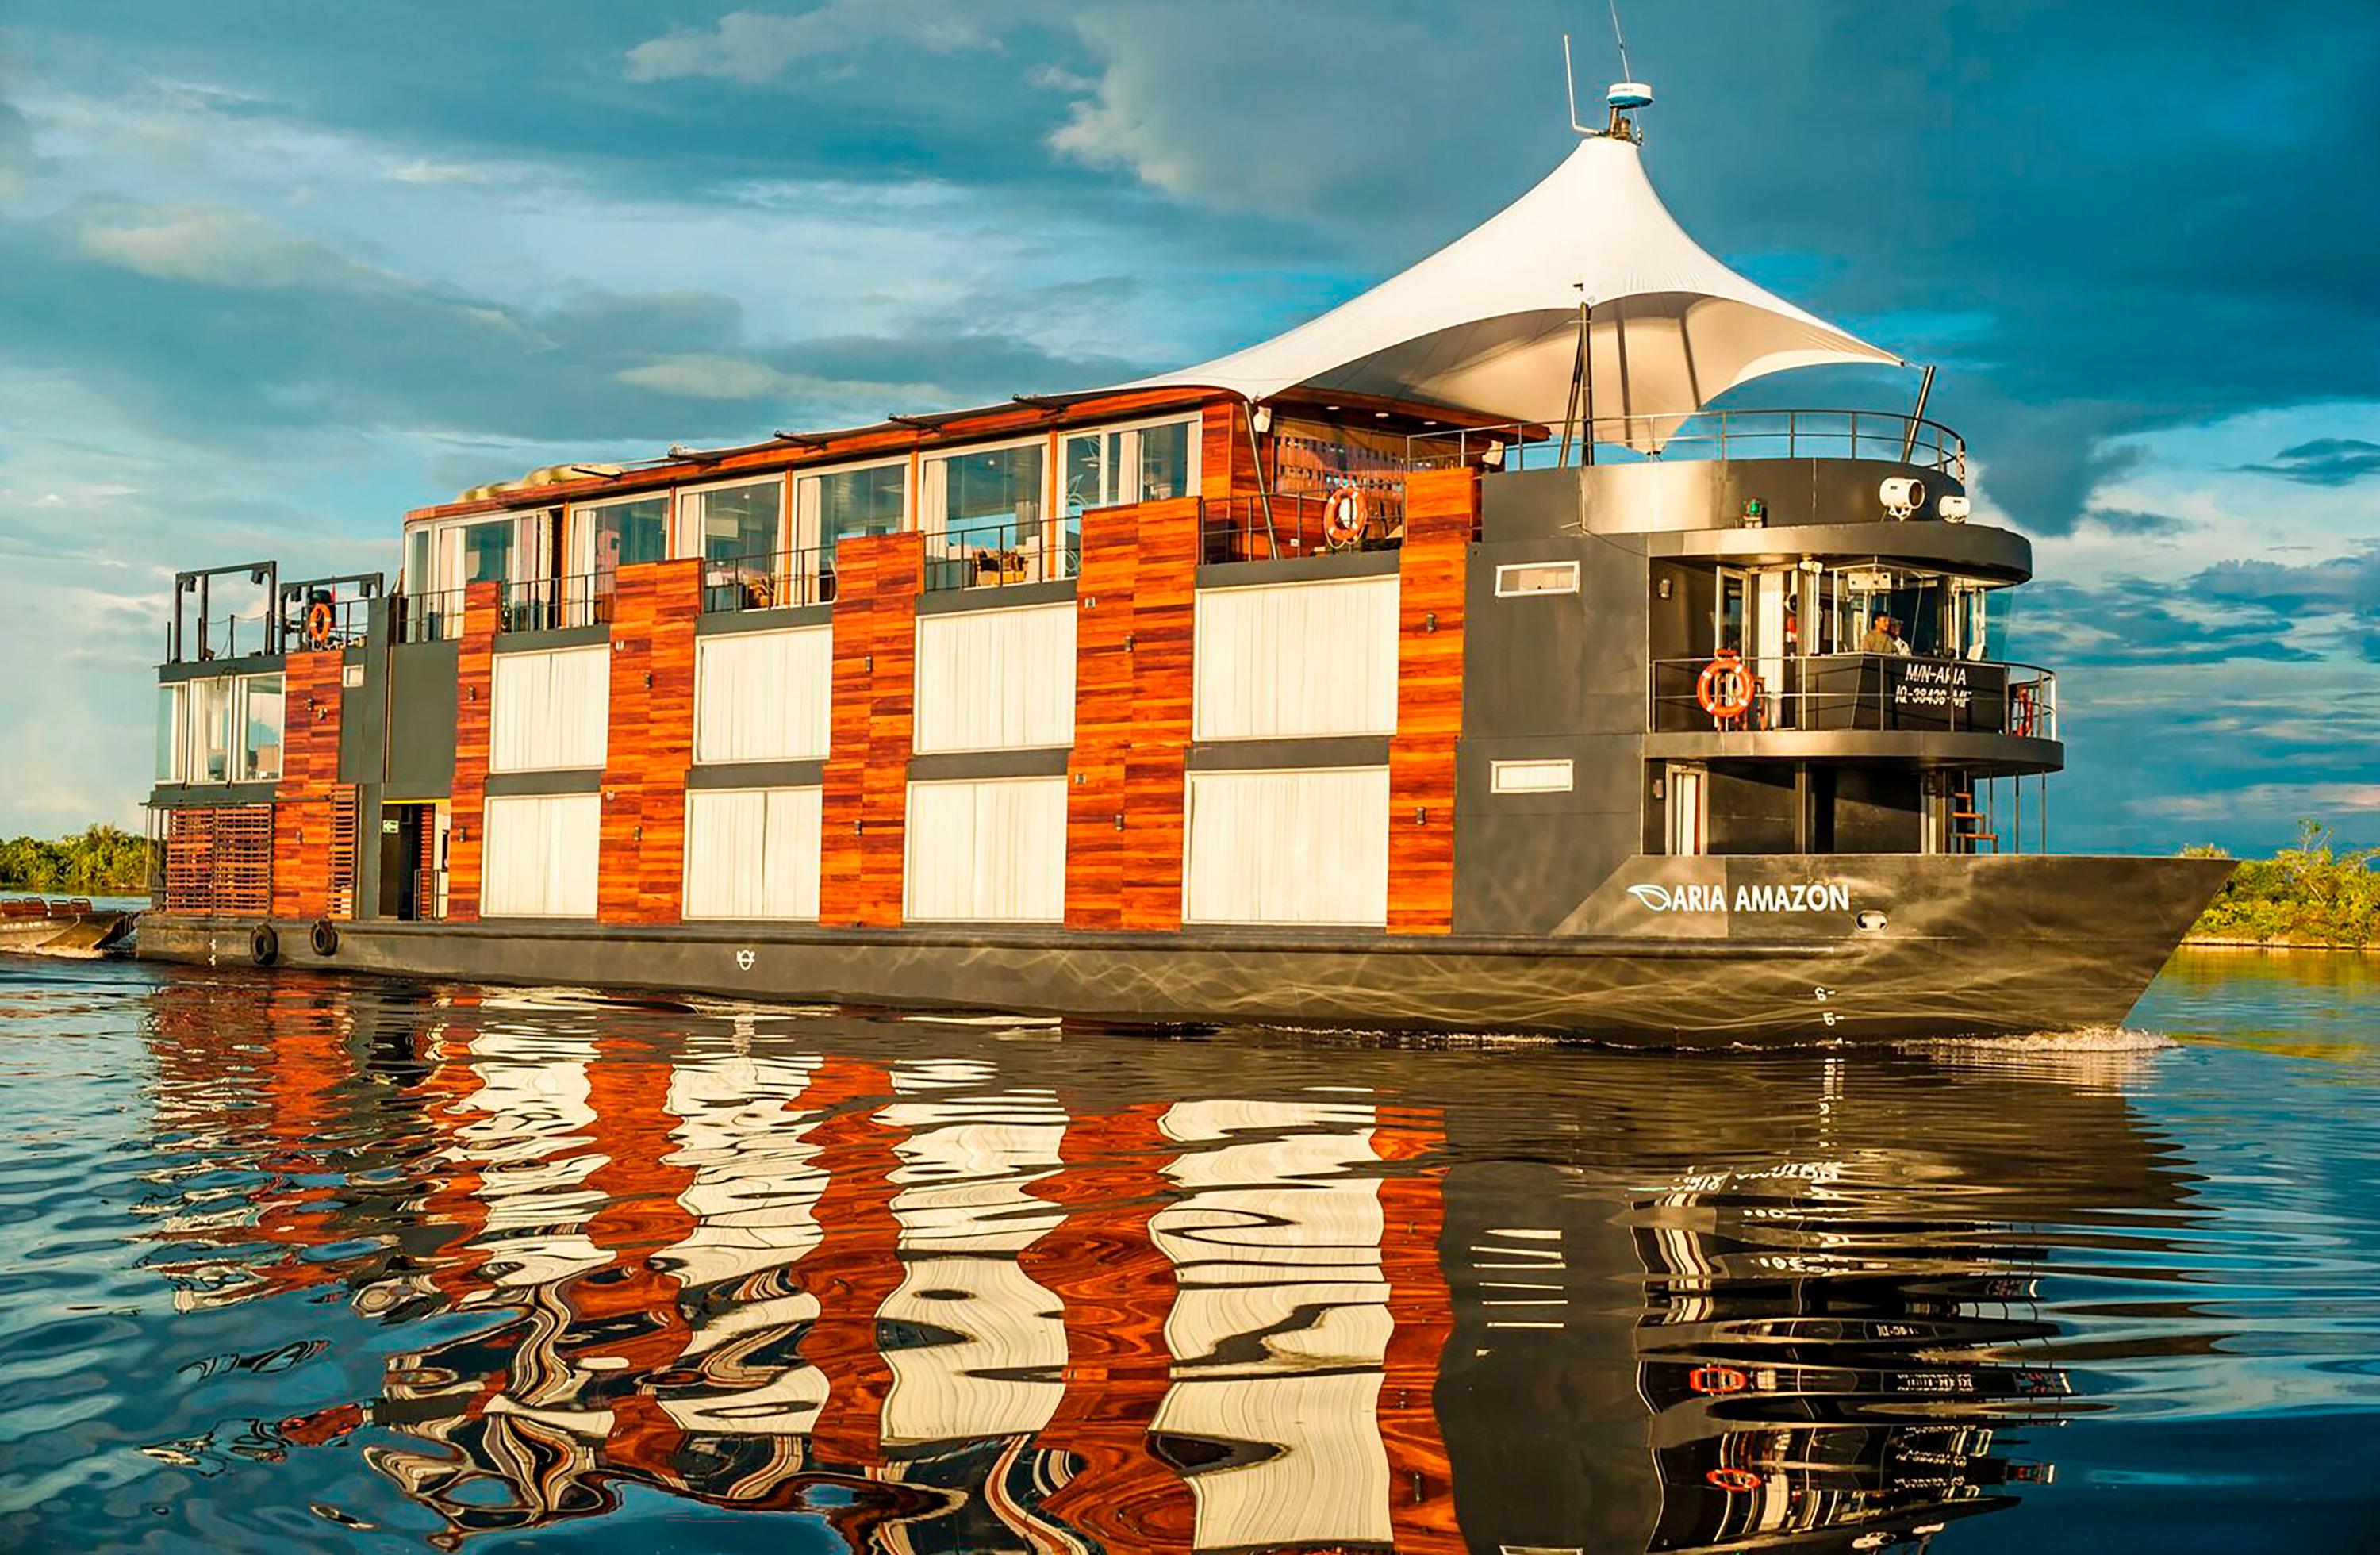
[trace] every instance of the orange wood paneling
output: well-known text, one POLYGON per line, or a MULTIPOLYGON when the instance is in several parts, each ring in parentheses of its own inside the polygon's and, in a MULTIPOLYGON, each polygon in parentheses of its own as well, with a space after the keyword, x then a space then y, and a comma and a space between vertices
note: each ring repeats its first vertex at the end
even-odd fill
POLYGON ((1075 929, 1172 929, 1180 927, 1184 760, 1189 741, 1193 592, 1198 544, 1196 499, 1094 510, 1084 516, 1082 570, 1077 582, 1076 735, 1069 767, 1066 922, 1075 929))
POLYGON ((692 756, 694 628, 700 609, 702 561, 690 558, 622 567, 616 576, 612 611, 608 724, 601 807, 598 917, 603 922, 666 923, 678 920, 681 896, 686 778, 692 756))
POLYGON ((828 1183, 812 1209, 821 1239, 794 1270, 801 1288, 815 1295, 820 1311, 799 1341, 799 1352, 827 1380, 828 1397, 811 1440, 818 1463, 837 1467, 872 1467, 881 1464, 881 1415, 893 1379, 881 1347, 877 1314, 902 1281, 898 1222, 891 1210, 902 1161, 893 1148, 901 1138, 881 1115, 892 1087, 888 1072, 864 1061, 835 1057, 822 1063, 802 1092, 800 1106, 826 1113, 803 1137, 817 1150, 810 1164, 828 1183))
POLYGON ((822 779, 820 923, 829 926, 893 926, 901 922, 907 762, 912 743, 916 600, 923 570, 922 540, 909 533, 843 540, 836 544, 830 747, 822 779))
POLYGON ((1452 927, 1456 753, 1461 726, 1463 659, 1463 601, 1469 547, 1476 528, 1478 499, 1475 471, 1455 470, 1415 472, 1407 480, 1404 541, 1400 555, 1400 615, 1398 721, 1390 753, 1390 808, 1389 929, 1398 933, 1449 933, 1452 927))
POLYGON ((448 842, 448 920, 476 921, 480 893, 485 784, 491 758, 492 650, 498 618, 499 586, 492 581, 470 584, 466 588, 463 632, 458 644, 457 693, 455 770, 450 791, 450 831, 448 842))
MULTIPOLYGON (((344 654, 334 651, 291 653, 285 662, 282 775, 277 787, 273 827, 272 910, 275 917, 310 919, 332 915, 334 905, 334 845, 340 805, 353 805, 353 792, 338 784, 344 654)), ((339 917, 352 916, 352 902, 342 902, 339 917)))
POLYGON ((1147 504, 1140 509, 1132 627, 1133 710, 1130 744, 1126 756, 1122 926, 1126 929, 1172 930, 1181 927, 1184 835, 1186 752, 1191 739, 1195 577, 1199 553, 1198 504, 1187 500, 1147 504))

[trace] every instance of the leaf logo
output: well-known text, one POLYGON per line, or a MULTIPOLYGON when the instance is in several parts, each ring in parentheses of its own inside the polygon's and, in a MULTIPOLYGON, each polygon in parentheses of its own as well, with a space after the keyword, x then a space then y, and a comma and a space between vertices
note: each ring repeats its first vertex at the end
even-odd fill
POLYGON ((745 948, 737 950, 735 959, 740 970, 750 971, 757 960, 756 953, 751 948, 745 948))
POLYGON ((1671 894, 1667 888, 1657 884, 1641 883, 1628 886, 1627 891, 1647 908, 1657 911, 1669 911, 1672 905, 1671 894))

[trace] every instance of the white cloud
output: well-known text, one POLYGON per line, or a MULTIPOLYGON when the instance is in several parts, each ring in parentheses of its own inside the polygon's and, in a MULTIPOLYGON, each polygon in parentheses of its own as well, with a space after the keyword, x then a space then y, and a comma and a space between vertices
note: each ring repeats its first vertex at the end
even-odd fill
POLYGON ((2232 790, 2141 798, 2129 807, 2136 811, 2186 821, 2238 821, 2304 817, 2325 817, 2380 813, 2380 784, 2316 782, 2301 784, 2265 783, 2232 790))
POLYGON ((324 245, 296 236, 251 213, 215 207, 186 206, 129 211, 84 224, 79 234, 79 248, 90 257, 155 278, 260 290, 297 287, 348 287, 399 279, 349 261, 324 245))
POLYGON ((413 185, 475 184, 490 182, 494 176, 492 170, 479 165, 416 159, 388 168, 382 176, 391 181, 413 185))
POLYGON ((776 370, 760 363, 713 355, 690 354, 673 357, 615 373, 618 381, 644 388, 703 399, 741 400, 786 392, 793 380, 776 370))
POLYGON ((736 10, 721 18, 709 30, 674 33, 642 43, 628 51, 626 73, 630 80, 655 81, 695 77, 714 77, 750 82, 768 80, 800 64, 838 55, 872 43, 896 40, 943 55, 996 48, 998 43, 971 15, 932 0, 828 0, 815 8, 789 16, 736 10))

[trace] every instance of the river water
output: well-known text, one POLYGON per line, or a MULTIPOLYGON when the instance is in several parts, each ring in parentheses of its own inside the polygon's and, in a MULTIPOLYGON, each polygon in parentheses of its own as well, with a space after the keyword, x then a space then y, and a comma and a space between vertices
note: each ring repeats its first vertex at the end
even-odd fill
POLYGON ((2365 959, 2205 954, 2179 957, 2126 1030, 1968 1044, 1679 1055, 1455 1041, 1404 1045, 1250 1031, 1126 1031, 104 963, 0 966, 0 1548, 47 1550, 820 1550, 950 1551, 1908 1549, 2132 1552, 2380 1549, 2379 1004, 2365 959))

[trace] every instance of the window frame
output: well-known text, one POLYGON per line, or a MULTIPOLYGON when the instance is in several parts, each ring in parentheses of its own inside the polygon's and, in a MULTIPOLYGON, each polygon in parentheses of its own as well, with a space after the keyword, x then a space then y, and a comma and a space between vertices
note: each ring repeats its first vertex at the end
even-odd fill
POLYGON ((1581 592, 1581 567, 1577 559, 1552 559, 1500 564, 1496 568, 1495 597, 1501 599, 1574 596, 1581 592), (1568 581, 1565 587, 1533 589, 1508 586, 1507 576, 1538 569, 1549 569, 1566 573, 1568 581))
POLYGON ((688 506, 687 498, 703 498, 714 492, 772 484, 778 491, 774 538, 768 553, 773 556, 790 548, 786 542, 792 526, 794 496, 784 469, 762 474, 671 488, 671 511, 668 519, 669 555, 673 559, 707 559, 697 526, 703 517, 700 502, 688 506))
POLYGON ((792 538, 790 549, 797 554, 821 553, 824 546, 822 504, 807 504, 804 488, 813 482, 866 470, 898 466, 904 470, 901 513, 893 533, 915 532, 918 527, 921 477, 915 459, 909 452, 889 456, 792 468, 787 508, 787 529, 792 538))
POLYGON ((934 512, 928 466, 1014 449, 1037 448, 1041 452, 1040 512, 1038 519, 1045 547, 1051 543, 1054 515, 1052 502, 1057 460, 1050 435, 1045 432, 992 441, 956 445, 931 451, 920 450, 911 477, 910 526, 924 538, 929 562, 940 559, 933 554, 933 547, 948 535, 948 511, 934 512))
POLYGON ((1081 512, 1105 507, 1136 504, 1140 500, 1176 500, 1180 499, 1135 499, 1128 504, 1114 496, 1114 469, 1104 461, 1104 439, 1111 435, 1141 432, 1153 428, 1180 425, 1187 429, 1184 497, 1196 496, 1200 492, 1204 413, 1196 408, 1187 413, 1176 412, 1117 422, 1107 422, 1059 431, 1052 470, 1052 505, 1060 520, 1079 520, 1080 513, 1070 509, 1062 488, 1069 444, 1084 437, 1102 440, 1102 500, 1084 504, 1081 512))

